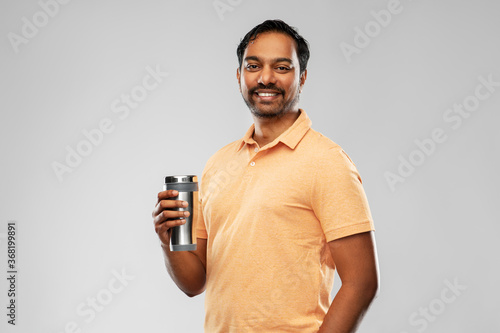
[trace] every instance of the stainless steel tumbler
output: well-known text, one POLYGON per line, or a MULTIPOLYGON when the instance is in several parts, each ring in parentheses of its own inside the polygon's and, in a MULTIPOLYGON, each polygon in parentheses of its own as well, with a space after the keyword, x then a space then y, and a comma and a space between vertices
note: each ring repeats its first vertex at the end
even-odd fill
POLYGON ((195 220, 196 208, 198 204, 198 187, 197 176, 193 175, 177 175, 175 176, 169 176, 165 177, 165 181, 164 190, 176 190, 179 192, 178 196, 170 199, 171 200, 182 200, 188 202, 188 207, 175 208, 176 211, 189 211, 190 213, 189 217, 186 217, 186 223, 172 228, 170 243, 170 251, 189 251, 196 250, 196 237, 195 230, 193 223, 195 220))

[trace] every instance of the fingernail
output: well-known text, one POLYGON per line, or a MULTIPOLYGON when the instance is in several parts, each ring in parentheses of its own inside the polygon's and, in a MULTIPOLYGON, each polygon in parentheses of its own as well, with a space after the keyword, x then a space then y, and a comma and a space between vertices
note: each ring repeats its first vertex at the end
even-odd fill
POLYGON ((188 203, 187 202, 183 202, 182 205, 183 207, 187 207, 188 205, 188 203))
POLYGON ((177 194, 178 196, 178 191, 177 190, 173 190, 172 193, 172 194, 176 196, 177 194))
POLYGON ((185 215, 183 216, 187 216, 188 214, 188 212, 186 210, 183 214, 185 215))

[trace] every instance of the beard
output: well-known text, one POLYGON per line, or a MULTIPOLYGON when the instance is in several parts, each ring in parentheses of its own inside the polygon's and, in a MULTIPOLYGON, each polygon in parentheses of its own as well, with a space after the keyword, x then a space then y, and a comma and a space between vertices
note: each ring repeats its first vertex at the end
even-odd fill
POLYGON ((248 90, 248 95, 246 96, 242 94, 242 96, 246 104, 253 115, 259 118, 264 118, 268 119, 275 118, 280 118, 297 105, 299 99, 300 93, 300 87, 297 87, 296 96, 292 99, 287 102, 285 93, 286 94, 285 90, 281 89, 272 84, 267 85, 259 84, 259 85, 248 90), (266 89, 278 91, 281 95, 281 101, 278 102, 274 101, 270 102, 261 102, 257 104, 254 99, 255 91, 260 89, 266 89))

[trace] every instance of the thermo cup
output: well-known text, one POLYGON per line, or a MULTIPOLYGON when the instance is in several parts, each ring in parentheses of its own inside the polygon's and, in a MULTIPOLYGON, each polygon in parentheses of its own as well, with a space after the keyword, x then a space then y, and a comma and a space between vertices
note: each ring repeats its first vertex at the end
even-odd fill
POLYGON ((196 239, 195 230, 193 223, 195 220, 196 208, 198 204, 198 187, 197 176, 191 175, 178 175, 174 176, 169 176, 165 177, 165 181, 164 190, 177 190, 179 194, 177 197, 170 198, 170 200, 180 200, 188 202, 187 208, 181 207, 173 209, 179 211, 189 211, 190 213, 189 217, 185 217, 186 222, 185 224, 173 227, 171 231, 170 246, 170 251, 189 251, 196 250, 196 239))

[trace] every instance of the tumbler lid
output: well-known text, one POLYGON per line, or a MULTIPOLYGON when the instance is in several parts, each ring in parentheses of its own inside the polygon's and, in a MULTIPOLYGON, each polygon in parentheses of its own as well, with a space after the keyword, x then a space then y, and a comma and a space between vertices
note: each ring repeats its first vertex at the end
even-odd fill
POLYGON ((197 176, 193 175, 176 175, 174 176, 169 176, 165 177, 165 183, 178 183, 193 182, 197 182, 197 176))

